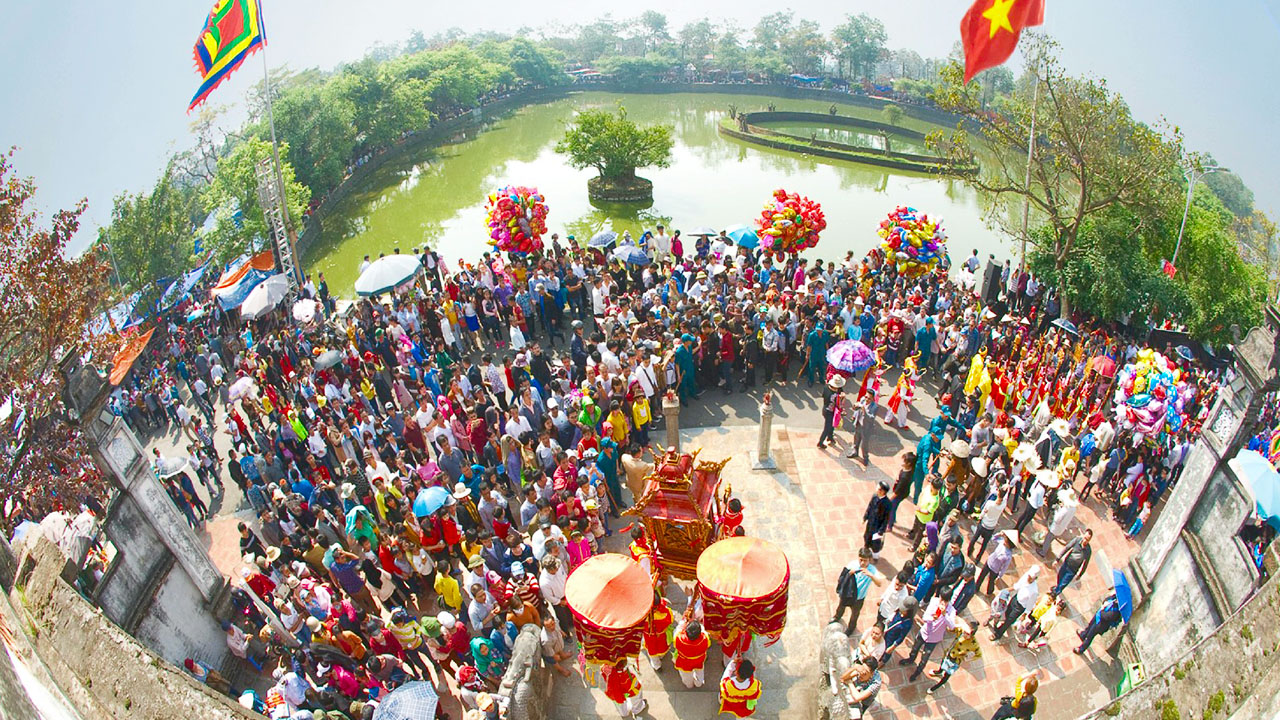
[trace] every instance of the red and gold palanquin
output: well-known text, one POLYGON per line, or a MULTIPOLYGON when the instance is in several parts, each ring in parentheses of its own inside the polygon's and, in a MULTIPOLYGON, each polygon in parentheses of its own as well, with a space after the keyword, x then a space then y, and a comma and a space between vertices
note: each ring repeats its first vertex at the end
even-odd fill
POLYGON ((644 493, 626 513, 640 517, 650 540, 650 547, 655 563, 655 572, 667 572, 680 579, 694 580, 699 556, 715 540, 715 522, 720 513, 719 502, 720 473, 728 460, 717 462, 697 462, 697 452, 691 455, 669 451, 659 459, 653 472, 646 477, 644 493))
POLYGON ((565 599, 572 615, 585 657, 592 662, 611 664, 622 658, 640 654, 643 632, 653 603, 653 588, 650 577, 632 558, 614 553, 606 553, 589 558, 571 573, 566 584, 565 599))
POLYGON ((697 564, 697 591, 703 600, 704 628, 721 635, 743 630, 776 639, 785 627, 789 584, 789 564, 784 553, 776 546, 762 539, 751 537, 731 537, 715 543, 703 552, 697 564))

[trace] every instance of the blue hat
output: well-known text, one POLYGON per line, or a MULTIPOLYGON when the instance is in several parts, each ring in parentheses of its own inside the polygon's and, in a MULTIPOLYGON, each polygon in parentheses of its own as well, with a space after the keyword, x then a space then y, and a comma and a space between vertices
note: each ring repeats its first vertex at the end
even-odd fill
POLYGON ((691 334, 685 333, 681 339, 684 342, 694 342, 695 338, 691 334))

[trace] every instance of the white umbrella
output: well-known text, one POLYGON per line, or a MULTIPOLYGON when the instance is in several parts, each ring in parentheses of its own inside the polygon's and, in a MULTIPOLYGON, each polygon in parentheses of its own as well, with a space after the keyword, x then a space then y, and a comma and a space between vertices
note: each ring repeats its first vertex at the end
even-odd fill
POLYGON ((282 301, 289 291, 289 280, 285 274, 276 274, 267 278, 252 290, 240 307, 241 315, 246 319, 256 319, 273 309, 282 301))
POLYGON ((256 389, 256 383, 252 377, 246 376, 238 379, 228 388, 228 397, 232 402, 254 393, 256 389))
POLYGON ((305 298, 298 301, 293 305, 292 312, 293 318, 299 322, 305 324, 312 322, 317 314, 317 303, 314 299, 305 298))
POLYGON ((373 262, 361 273, 354 286, 358 295, 367 297, 387 292, 411 280, 422 268, 417 256, 396 254, 379 258, 373 262))
POLYGON ((156 463, 156 473, 160 478, 165 479, 172 477, 182 472, 191 465, 188 457, 182 456, 177 457, 163 458, 156 463))

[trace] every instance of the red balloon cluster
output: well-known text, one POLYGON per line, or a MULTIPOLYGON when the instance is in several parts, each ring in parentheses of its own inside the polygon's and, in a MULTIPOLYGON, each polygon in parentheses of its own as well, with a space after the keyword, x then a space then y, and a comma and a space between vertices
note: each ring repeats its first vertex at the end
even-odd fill
POLYGON ((762 247, 773 252, 796 253, 815 246, 827 224, 820 203, 780 188, 774 191, 772 198, 765 206, 756 222, 762 247))
POLYGON ((536 188, 520 186, 507 186, 488 196, 487 211, 487 223, 492 244, 502 251, 526 253, 542 250, 541 236, 547 231, 546 220, 548 209, 543 197, 536 188))

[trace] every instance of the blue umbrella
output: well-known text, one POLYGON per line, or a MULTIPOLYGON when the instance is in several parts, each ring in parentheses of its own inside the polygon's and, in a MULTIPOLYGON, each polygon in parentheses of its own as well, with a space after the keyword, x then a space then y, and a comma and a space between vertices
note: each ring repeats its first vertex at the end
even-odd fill
POLYGON ((373 716, 374 720, 418 720, 434 718, 439 700, 437 693, 429 682, 421 681, 413 681, 405 684, 397 688, 380 701, 373 716))
POLYGON ((623 245, 614 250, 613 255, 616 258, 626 263, 639 266, 645 266, 650 264, 650 260, 646 253, 637 246, 629 245, 623 245))
POLYGON ((1114 590, 1118 603, 1120 613, 1125 623, 1129 622, 1133 613, 1132 590, 1128 583, 1127 578, 1121 570, 1112 569, 1112 573, 1114 590))
POLYGON ((757 247, 760 242, 755 230, 746 225, 739 224, 726 228, 726 235, 737 245, 751 249, 757 247))
POLYGON ((1254 499, 1256 514, 1278 531, 1280 531, 1280 475, 1269 460, 1261 454, 1252 450, 1242 450, 1227 463, 1254 499))
POLYGON ((593 236, 588 242, 589 247, 602 248, 608 247, 614 243, 618 236, 617 232, 609 231, 603 231, 593 236))
POLYGON ((445 488, 438 486, 433 486, 420 491, 414 500, 413 505, 414 514, 418 517, 425 517, 436 512, 447 503, 449 493, 445 488))

